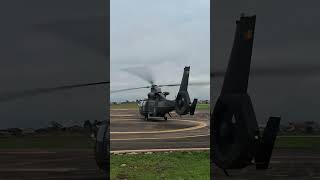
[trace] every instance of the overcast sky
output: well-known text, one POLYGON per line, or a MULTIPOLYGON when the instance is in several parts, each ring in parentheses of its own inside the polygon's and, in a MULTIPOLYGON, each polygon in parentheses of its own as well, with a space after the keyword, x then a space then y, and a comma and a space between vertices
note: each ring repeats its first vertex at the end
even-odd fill
MULTIPOLYGON (((213 26, 212 42, 213 54, 211 65, 211 71, 221 71, 225 70, 229 57, 233 41, 235 28, 236 26, 235 22, 239 17, 242 12, 250 15, 257 14, 252 61, 252 70, 259 68, 272 72, 263 76, 253 73, 249 83, 249 93, 251 96, 259 122, 264 123, 270 115, 282 115, 282 122, 291 121, 304 121, 306 120, 319 121, 320 117, 319 109, 320 105, 320 61, 319 56, 320 24, 319 1, 311 1, 303 2, 295 0, 286 0, 280 1, 274 0, 264 1, 246 0, 242 1, 224 0, 214 1, 212 12, 213 16, 212 20, 213 26), (278 75, 271 71, 277 70, 281 70, 278 75)), ((216 78, 211 80, 212 98, 216 99, 221 90, 222 78, 216 78)))
MULTIPOLYGON (((126 72, 121 70, 125 68, 144 67, 152 70, 156 85, 157 84, 180 83, 182 76, 184 66, 191 66, 189 82, 194 81, 209 81, 210 77, 210 19, 210 0, 170 0, 154 1, 146 0, 111 0, 110 47, 111 84, 110 89, 113 90, 150 85, 148 83, 126 72)), ((145 89, 111 94, 111 101, 135 100, 145 98, 149 89, 145 89)), ((190 98, 209 99, 210 90, 209 86, 189 87, 190 98)), ((174 88, 162 88, 162 90, 171 92, 169 98, 173 99, 178 91, 178 87, 174 88)))

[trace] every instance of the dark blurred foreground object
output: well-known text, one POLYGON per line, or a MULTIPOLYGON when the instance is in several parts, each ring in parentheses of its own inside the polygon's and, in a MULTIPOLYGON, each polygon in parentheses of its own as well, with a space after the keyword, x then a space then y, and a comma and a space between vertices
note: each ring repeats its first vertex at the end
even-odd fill
MULTIPOLYGON (((95 146, 94 151, 97 164, 99 168, 106 172, 108 171, 109 167, 109 158, 108 154, 109 150, 109 127, 107 121, 100 122, 96 120, 92 126, 90 122, 85 122, 85 126, 91 128, 95 142, 95 146)), ((8 93, 0 94, 0 102, 13 101, 22 98, 27 97, 34 96, 46 93, 53 93, 57 91, 65 90, 83 87, 92 86, 98 86, 109 84, 106 80, 102 82, 98 82, 82 84, 66 85, 50 88, 40 88, 28 90, 17 92, 12 92, 8 93)), ((22 130, 18 128, 12 128, 7 130, 8 133, 14 135, 18 135, 22 134, 22 130)), ((64 128, 62 125, 54 121, 51 122, 52 127, 51 128, 55 130, 60 130, 64 128)), ((36 133, 47 133, 49 129, 39 129, 36 133)), ((81 126, 74 126, 72 131, 81 129, 81 126)))
POLYGON ((232 50, 221 93, 216 104, 211 117, 211 121, 213 125, 211 130, 212 134, 211 143, 213 152, 212 157, 213 163, 224 170, 228 176, 226 169, 240 169, 253 164, 253 158, 257 169, 266 169, 268 168, 275 140, 279 129, 280 117, 270 117, 262 137, 260 136, 259 129, 252 103, 250 97, 247 92, 248 84, 254 35, 256 16, 246 16, 242 15, 240 20, 236 21, 236 31, 232 50))
POLYGON ((109 158, 108 154, 110 150, 109 139, 109 127, 107 121, 105 121, 101 123, 96 125, 98 130, 97 129, 95 148, 95 156, 96 162, 99 168, 106 172, 109 170, 109 158))

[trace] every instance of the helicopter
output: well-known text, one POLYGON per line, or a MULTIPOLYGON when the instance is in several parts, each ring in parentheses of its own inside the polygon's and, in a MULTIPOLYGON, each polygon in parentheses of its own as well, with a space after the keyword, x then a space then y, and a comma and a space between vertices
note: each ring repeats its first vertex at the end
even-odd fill
MULTIPOLYGON (((126 91, 145 88, 150 88, 150 91, 147 96, 149 98, 142 100, 138 100, 136 101, 139 108, 139 112, 144 119, 144 120, 148 120, 154 118, 158 118, 156 119, 162 118, 166 121, 168 119, 167 115, 171 116, 170 112, 175 111, 179 115, 188 115, 186 114, 194 115, 198 99, 194 99, 192 103, 188 91, 188 85, 205 85, 209 82, 194 82, 189 84, 189 80, 190 66, 185 66, 183 74, 182 79, 180 84, 174 84, 158 85, 154 84, 150 78, 142 78, 148 81, 152 85, 142 87, 123 89, 111 91, 113 93, 126 91), (172 87, 175 86, 180 86, 177 96, 174 100, 169 100, 165 97, 171 93, 167 92, 162 92, 161 87, 172 87)), ((132 73, 141 77, 141 74, 132 73)))
POLYGON ((213 163, 224 170, 225 174, 228 175, 226 169, 241 169, 250 165, 255 164, 257 169, 268 169, 273 148, 279 129, 281 117, 271 117, 270 116, 261 138, 259 129, 251 99, 247 91, 253 45, 256 16, 246 16, 242 14, 239 20, 236 21, 236 28, 233 45, 226 73, 224 75, 224 79, 222 89, 219 97, 211 114, 210 121, 214 124, 210 127, 212 132, 211 145, 211 150, 215 153, 211 153, 213 163))

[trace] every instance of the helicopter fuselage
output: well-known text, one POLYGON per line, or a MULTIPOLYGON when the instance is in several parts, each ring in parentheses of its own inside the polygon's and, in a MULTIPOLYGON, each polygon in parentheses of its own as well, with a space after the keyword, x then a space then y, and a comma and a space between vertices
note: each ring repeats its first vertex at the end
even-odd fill
POLYGON ((151 117, 163 117, 167 121, 166 113, 170 116, 169 112, 174 111, 180 115, 184 115, 188 114, 193 115, 197 104, 197 98, 191 103, 188 91, 187 92, 190 67, 186 66, 182 77, 181 84, 163 85, 158 86, 152 83, 151 90, 148 94, 148 98, 144 100, 137 101, 139 108, 140 113, 147 121, 151 117), (170 100, 166 99, 166 96, 169 95, 169 92, 162 92, 160 87, 167 86, 176 86, 180 85, 179 91, 175 99, 176 100, 170 100))
POLYGON ((142 116, 147 119, 150 117, 164 117, 166 120, 166 114, 170 113, 171 111, 175 110, 176 103, 175 100, 169 100, 165 97, 164 93, 160 92, 150 92, 148 95, 148 99, 142 100, 138 102, 139 111, 142 116))

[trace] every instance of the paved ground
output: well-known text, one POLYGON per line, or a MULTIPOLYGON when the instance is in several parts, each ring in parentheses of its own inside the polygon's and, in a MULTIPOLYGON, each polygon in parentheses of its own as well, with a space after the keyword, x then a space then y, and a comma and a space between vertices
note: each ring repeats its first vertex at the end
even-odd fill
MULTIPOLYGON (((207 125, 208 113, 204 112, 200 113, 193 117, 186 116, 181 118, 174 115, 173 119, 170 119, 166 122, 162 120, 146 121, 141 120, 135 110, 117 110, 111 112, 111 144, 112 150, 125 150, 136 149, 134 150, 153 148, 157 149, 170 148, 205 147, 209 147, 209 129, 207 125)), ((19 179, 35 179, 39 180, 44 179, 86 179, 90 180, 99 179, 106 179, 96 166, 92 150, 63 150, 51 151, 23 149, 16 150, 0 150, 0 179, 6 179, 10 180, 19 179)))
POLYGON ((90 151, 75 151, 71 150, 67 151, 52 151, 30 150, 16 150, 12 151, 8 150, 0 150, 0 179, 2 180, 6 179, 10 180, 23 179, 30 179, 39 180, 46 179, 61 180, 65 179, 72 180, 80 179, 91 180, 101 180, 105 178, 102 172, 100 172, 95 163, 93 153, 90 151))
POLYGON ((271 162, 270 169, 262 171, 257 171, 254 166, 248 167, 241 170, 229 170, 230 177, 226 177, 222 170, 217 168, 216 165, 213 169, 213 174, 212 179, 225 180, 271 180, 280 180, 284 179, 293 180, 305 180, 320 179, 320 152, 305 151, 281 150, 275 150, 271 162))
MULTIPOLYGON (((155 121, 145 121, 141 120, 135 110, 116 110, 111 112, 111 150, 133 150, 146 149, 189 148, 193 147, 205 148, 209 147, 209 126, 206 112, 199 112, 193 117, 185 116, 180 118, 176 116, 166 122, 161 120, 155 121)), ((7 179, 11 180, 16 179, 73 179, 105 179, 102 173, 97 169, 92 151, 66 150, 51 151, 35 150, 6 150, 0 150, 0 179, 7 179)), ((240 170, 229 170, 230 177, 226 177, 222 170, 214 166, 212 179, 225 180, 267 180, 274 179, 278 180, 283 179, 298 180, 311 179, 320 179, 320 152, 309 151, 305 150, 275 150, 271 161, 270 170, 258 171, 253 166, 240 170)))
MULTIPOLYGON (((2 150, 0 153, 0 179, 6 179, 10 180, 19 179, 34 179, 38 180, 43 179, 55 179, 59 180, 66 179, 87 179, 85 180, 94 179, 98 180, 106 179, 100 171, 96 168, 93 155, 91 151, 75 151, 71 150, 67 151, 51 151, 29 150, 17 150, 13 151, 7 150, 6 151, 2 150)), ((279 180, 285 179, 295 180, 320 179, 320 152, 299 151, 295 152, 291 150, 275 150, 271 163, 271 169, 264 171, 256 171, 253 167, 249 167, 242 170, 229 170, 230 177, 225 176, 222 170, 214 167, 213 172, 213 179, 224 180, 268 180, 272 179, 279 180)))
POLYGON ((140 116, 136 109, 112 109, 111 112, 111 151, 120 150, 129 150, 175 148, 208 148, 210 142, 208 116, 209 118, 209 112, 204 110, 196 112, 195 116, 184 116, 180 117, 173 113, 171 118, 166 121, 159 119, 148 121, 144 121, 140 116))

